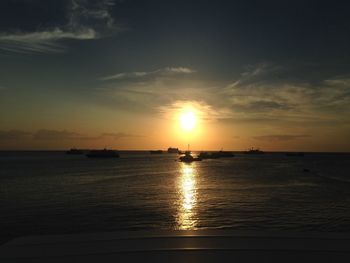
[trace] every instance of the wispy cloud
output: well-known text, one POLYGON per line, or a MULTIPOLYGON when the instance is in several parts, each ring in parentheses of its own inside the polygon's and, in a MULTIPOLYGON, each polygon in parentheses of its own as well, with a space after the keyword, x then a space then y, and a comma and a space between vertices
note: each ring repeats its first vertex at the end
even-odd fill
POLYGON ((76 40, 86 40, 97 39, 116 31, 120 29, 115 25, 114 20, 109 11, 110 7, 114 5, 114 2, 109 0, 96 1, 84 0, 71 0, 71 1, 68 7, 67 20, 66 24, 60 25, 42 30, 27 32, 23 32, 19 28, 17 32, 0 32, 0 50, 21 53, 43 53, 62 52, 67 50, 61 41, 69 39, 76 40))
POLYGON ((287 121, 294 121, 292 120, 305 121, 315 120, 322 121, 328 121, 345 117, 344 114, 338 115, 335 113, 350 108, 349 93, 350 82, 348 78, 343 77, 326 80, 321 80, 317 84, 306 81, 296 80, 292 78, 288 68, 266 64, 262 64, 252 68, 248 71, 243 73, 239 79, 228 85, 221 92, 222 103, 231 108, 232 116, 239 117, 244 117, 256 119, 259 118, 264 119, 269 118, 287 121))
POLYGON ((159 69, 152 71, 145 72, 147 71, 139 72, 127 72, 119 73, 112 75, 102 77, 99 79, 103 81, 112 80, 135 79, 140 78, 154 76, 162 76, 180 74, 188 74, 195 73, 196 71, 192 69, 185 67, 167 67, 159 69))
POLYGON ((18 33, 10 35, 0 35, 0 49, 7 51, 22 53, 31 53, 35 52, 40 53, 57 53, 65 51, 65 48, 58 40, 71 39, 81 40, 94 39, 98 36, 94 29, 88 28, 82 29, 79 31, 71 32, 65 31, 59 28, 56 28, 50 31, 45 31, 26 33, 18 33))
POLYGON ((133 111, 140 113, 164 114, 166 112, 175 111, 184 104, 190 102, 207 114, 208 121, 215 119, 227 123, 253 123, 258 124, 268 123, 272 124, 283 123, 290 125, 303 123, 310 126, 316 124, 323 125, 327 123, 349 123, 349 116, 346 109, 350 109, 349 80, 346 76, 329 79, 320 80, 316 83, 301 78, 293 77, 294 68, 290 68, 269 63, 261 63, 247 68, 238 78, 229 83, 204 80, 199 79, 200 72, 193 78, 191 74, 196 71, 189 68, 169 68, 140 72, 126 72, 100 78, 104 80, 117 80, 115 81, 101 81, 102 90, 95 91, 93 98, 101 105, 105 107, 114 107, 122 110, 133 111), (180 78, 178 74, 185 74, 186 78, 180 78))
POLYGON ((263 82, 268 78, 269 81, 273 81, 280 78, 286 70, 283 66, 278 65, 266 62, 264 62, 254 65, 249 65, 247 66, 245 71, 242 72, 240 77, 235 81, 228 86, 232 88, 240 86, 240 87, 244 86, 248 86, 251 84, 257 84, 263 82))
POLYGON ((225 114, 219 110, 221 109, 216 109, 204 101, 190 100, 178 100, 163 106, 160 106, 158 109, 159 112, 168 119, 178 118, 178 115, 185 111, 192 111, 202 121, 211 121, 219 119, 225 114))

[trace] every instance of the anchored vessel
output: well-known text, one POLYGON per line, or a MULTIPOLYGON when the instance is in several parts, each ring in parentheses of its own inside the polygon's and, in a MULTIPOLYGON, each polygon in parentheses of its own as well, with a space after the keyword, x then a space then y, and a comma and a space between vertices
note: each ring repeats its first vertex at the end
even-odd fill
POLYGON ((70 150, 66 151, 66 154, 75 155, 80 155, 84 154, 84 151, 76 148, 71 148, 70 150))
POLYGON ((178 154, 180 152, 178 148, 175 148, 169 147, 167 151, 169 153, 174 153, 178 154))
POLYGON ((198 157, 194 157, 192 156, 190 151, 186 151, 185 153, 186 154, 182 156, 178 159, 182 162, 191 163, 189 162, 198 161, 202 161, 202 158, 198 157))
POLYGON ((258 148, 256 148, 254 149, 253 147, 247 151, 245 151, 245 154, 263 154, 265 153, 258 148))

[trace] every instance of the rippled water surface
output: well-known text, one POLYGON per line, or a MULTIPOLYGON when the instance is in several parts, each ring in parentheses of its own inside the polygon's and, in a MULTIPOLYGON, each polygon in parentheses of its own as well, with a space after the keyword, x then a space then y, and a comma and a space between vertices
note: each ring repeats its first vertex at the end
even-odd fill
POLYGON ((333 231, 350 232, 350 156, 345 154, 307 154, 303 157, 288 157, 283 154, 275 153, 260 155, 250 155, 238 154, 233 158, 210 160, 188 164, 177 162, 177 155, 168 154, 152 155, 147 152, 121 152, 121 158, 97 160, 79 156, 66 155, 62 152, 1 152, 0 157, 0 229, 3 236, 8 237, 27 235, 124 230, 181 229, 202 229, 225 228, 243 230, 333 231), (311 172, 304 172, 305 167, 311 172))

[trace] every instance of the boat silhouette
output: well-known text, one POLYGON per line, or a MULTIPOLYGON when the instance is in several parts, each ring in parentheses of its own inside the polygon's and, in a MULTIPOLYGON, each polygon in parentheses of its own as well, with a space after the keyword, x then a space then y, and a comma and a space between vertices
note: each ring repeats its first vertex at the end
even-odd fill
POLYGON ((118 158, 119 156, 118 152, 114 150, 109 150, 105 148, 106 149, 100 150, 92 150, 86 154, 87 157, 92 158, 118 158))
POLYGON ((235 156, 232 152, 220 150, 221 151, 211 153, 205 152, 201 152, 198 157, 202 159, 215 159, 220 158, 233 157, 235 156))
POLYGON ((193 157, 190 151, 186 151, 184 155, 179 158, 180 162, 190 163, 196 161, 202 161, 202 158, 198 157, 193 157))
POLYGON ((167 150, 168 153, 174 153, 178 154, 180 152, 178 148, 175 148, 169 147, 167 150))
POLYGON ((66 151, 66 154, 73 155, 80 155, 84 154, 84 151, 80 149, 74 148, 69 149, 71 150, 66 151))
POLYGON ((265 153, 258 148, 256 148, 254 149, 253 147, 247 151, 243 152, 246 154, 263 154, 265 153))

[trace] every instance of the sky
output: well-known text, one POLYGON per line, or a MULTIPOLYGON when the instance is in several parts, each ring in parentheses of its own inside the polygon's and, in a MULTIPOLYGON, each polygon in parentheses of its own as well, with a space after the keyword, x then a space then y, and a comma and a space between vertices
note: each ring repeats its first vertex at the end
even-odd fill
POLYGON ((350 151, 350 28, 349 3, 345 1, 222 1, 203 1, 69 0, 1 0, 0 8, 0 150, 50 150, 72 148, 110 148, 124 150, 166 149, 170 146, 184 149, 189 142, 193 150, 245 150, 253 146, 269 151, 350 151), (192 110, 197 119, 195 128, 190 131, 183 130, 179 122, 181 113, 192 110))

